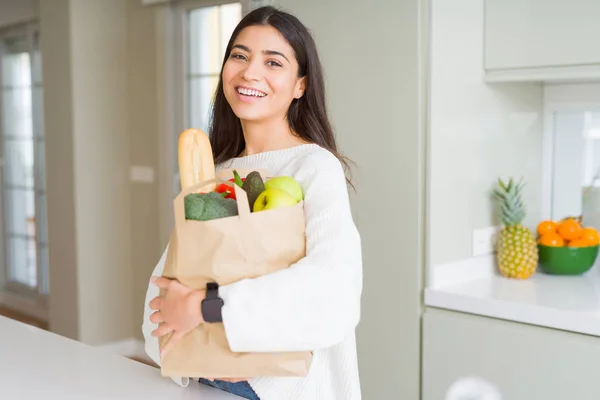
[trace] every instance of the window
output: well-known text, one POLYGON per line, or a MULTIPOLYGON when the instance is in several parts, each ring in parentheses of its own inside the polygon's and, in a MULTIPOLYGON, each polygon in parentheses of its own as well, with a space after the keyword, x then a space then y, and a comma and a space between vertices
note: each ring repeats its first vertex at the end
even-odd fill
POLYGON ((582 158, 583 162, 583 180, 582 185, 585 187, 600 187, 600 112, 586 112, 584 115, 584 126, 582 132, 582 137, 584 142, 582 158))
MULTIPOLYGON (((180 53, 176 55, 180 62, 179 73, 176 79, 181 91, 176 94, 176 104, 182 104, 176 112, 177 118, 176 129, 177 136, 174 140, 174 171, 178 171, 177 144, 178 134, 188 128, 199 128, 208 133, 210 113, 215 90, 217 86, 222 63, 227 44, 233 31, 241 19, 244 11, 247 7, 247 1, 222 1, 216 0, 208 1, 188 0, 179 3, 178 18, 182 31, 178 36, 184 40, 175 47, 180 49, 180 53)), ((179 173, 175 173, 174 194, 179 193, 180 189, 179 173)))
POLYGON ((594 84, 562 85, 550 85, 545 88, 546 95, 545 104, 545 155, 546 165, 544 169, 545 175, 544 205, 546 210, 544 217, 558 220, 568 216, 582 216, 584 224, 600 227, 600 214, 598 210, 600 199, 600 85, 594 84))
MULTIPOLYGON (((0 31, 0 139, 1 155, 0 184, 1 246, 0 289, 2 302, 6 303, 15 298, 27 298, 30 304, 39 304, 49 294, 46 218, 44 160, 44 137, 43 124, 41 60, 39 45, 39 33, 37 26, 27 25, 5 31, 0 31)), ((37 311, 10 304, 6 304, 26 313, 37 314, 37 311)))

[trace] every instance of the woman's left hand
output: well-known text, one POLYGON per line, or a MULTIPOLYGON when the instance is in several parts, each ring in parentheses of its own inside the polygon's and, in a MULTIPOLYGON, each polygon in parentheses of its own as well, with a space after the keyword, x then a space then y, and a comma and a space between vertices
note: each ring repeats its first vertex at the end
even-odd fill
POLYGON ((195 290, 187 287, 177 281, 163 277, 152 277, 152 282, 158 287, 166 292, 163 297, 159 296, 152 299, 149 304, 150 308, 157 311, 150 315, 149 320, 154 323, 163 323, 161 326, 152 332, 152 336, 162 336, 172 332, 173 333, 169 341, 162 347, 161 356, 169 351, 179 339, 203 322, 201 310, 201 303, 205 296, 205 292, 201 290, 195 290))

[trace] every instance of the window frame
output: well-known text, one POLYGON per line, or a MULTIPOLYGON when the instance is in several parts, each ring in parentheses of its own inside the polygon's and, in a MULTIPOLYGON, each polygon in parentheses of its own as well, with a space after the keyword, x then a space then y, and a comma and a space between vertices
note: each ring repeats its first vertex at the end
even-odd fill
MULTIPOLYGON (((23 22, 7 28, 0 28, 0 40, 12 37, 26 35, 28 40, 28 48, 31 58, 32 110, 34 173, 34 186, 36 226, 36 287, 34 288, 15 282, 9 281, 8 242, 9 238, 7 222, 6 208, 4 193, 0 193, 0 250, 2 254, 0 258, 0 304, 19 312, 47 322, 49 317, 49 294, 42 293, 42 281, 44 275, 48 280, 49 266, 45 265, 46 271, 43 270, 38 226, 47 226, 47 223, 42 224, 38 222, 41 217, 46 218, 47 214, 42 215, 39 198, 45 194, 44 184, 40 184, 40 179, 45 180, 45 171, 40 170, 38 153, 39 149, 39 141, 43 141, 45 146, 45 135, 41 135, 37 130, 41 125, 43 133, 43 116, 41 121, 36 120, 40 110, 43 110, 43 99, 37 99, 32 88, 37 85, 43 87, 43 79, 40 75, 41 82, 35 79, 36 70, 41 71, 41 66, 35 65, 38 61, 33 57, 34 49, 34 35, 41 35, 38 21, 23 22)), ((0 137, 0 190, 4 189, 4 160, 2 156, 5 144, 4 138, 0 137)), ((0 110, 2 110, 3 97, 0 95, 0 110)), ((0 135, 4 134, 0 127, 0 135)), ((0 75, 0 84, 2 79, 0 75)))
MULTIPOLYGON (((600 83, 565 83, 563 84, 547 84, 544 86, 543 103, 543 123, 542 154, 542 171, 553 171, 554 159, 554 135, 555 131, 554 114, 560 112, 600 112, 600 83)), ((552 219, 553 173, 542 173, 542 179, 541 220, 552 219)))

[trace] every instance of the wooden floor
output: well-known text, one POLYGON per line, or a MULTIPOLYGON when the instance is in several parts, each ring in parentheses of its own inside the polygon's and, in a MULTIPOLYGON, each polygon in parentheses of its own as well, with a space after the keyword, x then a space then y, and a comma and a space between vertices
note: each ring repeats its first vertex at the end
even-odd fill
POLYGON ((38 327, 45 330, 48 330, 48 324, 45 322, 18 312, 4 307, 0 305, 0 315, 31 325, 38 327))

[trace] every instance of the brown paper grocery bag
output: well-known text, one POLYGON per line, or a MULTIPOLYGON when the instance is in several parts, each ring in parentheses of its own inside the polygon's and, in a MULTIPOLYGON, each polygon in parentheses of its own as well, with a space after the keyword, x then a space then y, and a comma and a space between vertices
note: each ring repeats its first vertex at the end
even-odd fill
MULTIPOLYGON (((185 220, 184 197, 216 181, 225 182, 234 175, 232 170, 222 170, 217 175, 217 179, 204 182, 181 192, 174 200, 175 226, 170 239, 163 276, 176 279, 186 286, 203 290, 207 282, 215 281, 221 286, 246 278, 252 278, 277 271, 288 267, 305 256, 305 227, 303 201, 293 206, 251 213, 245 191, 234 184, 238 207, 238 215, 209 221, 185 220)), ((235 353, 230 350, 222 323, 201 325, 182 338, 161 360, 161 375, 166 376, 225 378, 271 376, 306 376, 312 361, 312 352, 235 353)), ((158 338, 161 350, 170 335, 158 338)), ((244 177, 253 170, 237 169, 240 176, 244 177)), ((268 176, 265 171, 259 170, 263 178, 268 176)))

